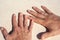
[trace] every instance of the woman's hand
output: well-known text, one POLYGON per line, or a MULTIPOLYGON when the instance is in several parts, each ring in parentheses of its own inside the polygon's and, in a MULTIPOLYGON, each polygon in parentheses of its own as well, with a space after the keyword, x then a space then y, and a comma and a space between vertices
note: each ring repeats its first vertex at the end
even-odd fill
POLYGON ((45 6, 41 6, 42 9, 44 10, 42 10, 34 6, 34 7, 32 7, 33 10, 27 10, 28 13, 34 16, 29 16, 29 19, 32 19, 35 22, 44 26, 44 27, 47 28, 47 31, 42 34, 41 39, 44 39, 51 36, 57 35, 60 34, 59 30, 60 31, 60 16, 58 16, 52 13, 54 13, 49 10, 48 8, 45 7, 45 6), (34 10, 34 11, 33 11, 34 10))
POLYGON ((30 20, 29 25, 28 27, 27 23, 28 21, 26 20, 28 20, 27 16, 20 13, 18 15, 18 22, 16 21, 16 17, 14 13, 12 16, 12 24, 13 30, 12 28, 12 33, 9 34, 6 29, 1 27, 2 28, 0 28, 5 39, 6 40, 31 40, 32 38, 32 30, 33 24, 32 20, 30 20))

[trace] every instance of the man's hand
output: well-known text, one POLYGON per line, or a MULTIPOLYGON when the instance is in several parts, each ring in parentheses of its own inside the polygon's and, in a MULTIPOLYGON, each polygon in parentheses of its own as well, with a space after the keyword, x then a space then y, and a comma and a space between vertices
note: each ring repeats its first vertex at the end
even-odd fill
POLYGON ((32 7, 33 10, 27 10, 28 13, 34 16, 29 16, 29 19, 32 19, 33 21, 44 26, 45 28, 47 28, 48 30, 42 34, 41 39, 44 39, 46 38, 49 37, 60 34, 60 17, 54 14, 53 14, 53 12, 50 11, 49 9, 44 6, 41 6, 42 9, 44 10, 42 10, 34 6, 34 7, 32 7), (34 10, 34 11, 33 11, 34 10))
POLYGON ((18 23, 17 23, 15 14, 12 15, 12 24, 13 30, 12 28, 12 33, 9 34, 5 28, 0 28, 5 39, 6 40, 31 40, 32 38, 32 30, 33 24, 32 20, 30 20, 29 25, 28 27, 27 22, 28 22, 27 19, 28 19, 27 16, 19 13, 18 16, 18 23))

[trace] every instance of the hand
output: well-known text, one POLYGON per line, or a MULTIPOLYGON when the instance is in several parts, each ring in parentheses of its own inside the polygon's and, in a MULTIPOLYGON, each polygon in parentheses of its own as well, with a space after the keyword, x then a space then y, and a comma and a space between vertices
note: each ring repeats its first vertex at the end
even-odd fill
POLYGON ((59 30, 60 31, 60 17, 54 14, 53 14, 53 12, 52 12, 47 8, 45 6, 41 6, 41 7, 43 10, 40 9, 34 6, 34 7, 32 7, 33 10, 27 10, 28 13, 34 16, 30 16, 27 18, 32 19, 35 22, 44 26, 44 27, 47 28, 47 31, 42 34, 41 39, 44 39, 48 37, 54 36, 60 34, 59 30), (34 10, 34 11, 33 11, 34 10))
POLYGON ((15 14, 12 15, 12 27, 13 25, 12 33, 9 34, 6 29, 1 27, 2 28, 0 28, 5 39, 6 40, 31 40, 32 38, 32 30, 33 24, 32 20, 30 20, 29 25, 28 27, 27 23, 27 19, 28 20, 26 15, 20 14, 19 12, 18 17, 18 23, 17 23, 15 14))

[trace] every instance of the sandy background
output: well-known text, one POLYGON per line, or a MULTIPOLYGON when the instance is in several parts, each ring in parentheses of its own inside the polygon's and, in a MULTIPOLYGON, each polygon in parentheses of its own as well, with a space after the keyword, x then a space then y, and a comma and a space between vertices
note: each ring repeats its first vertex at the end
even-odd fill
MULTIPOLYGON (((8 33, 11 29, 12 28, 11 23, 11 17, 13 13, 15 13, 17 17, 18 12, 21 12, 25 14, 29 14, 25 11, 28 9, 31 9, 32 6, 36 6, 40 8, 41 5, 45 5, 46 6, 57 15, 60 15, 60 0, 0 0, 0 26, 4 26, 8 31, 8 33)), ((34 26, 32 36, 32 40, 40 40, 37 38, 37 34, 46 30, 44 27, 38 24, 34 23, 34 26)), ((50 37, 44 40, 60 40, 60 35, 55 35, 57 36, 50 37)), ((4 40, 4 39, 2 35, 0 30, 0 40, 4 40)))

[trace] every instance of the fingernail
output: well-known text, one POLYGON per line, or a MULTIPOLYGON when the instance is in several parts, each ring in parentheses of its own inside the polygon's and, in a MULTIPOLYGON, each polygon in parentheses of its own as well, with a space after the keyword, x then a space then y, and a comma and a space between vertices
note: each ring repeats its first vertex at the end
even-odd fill
POLYGON ((3 30, 3 27, 0 27, 0 30, 3 30))
POLYGON ((20 12, 17 14, 20 15, 20 12))
POLYGON ((30 10, 28 10, 28 12, 33 12, 30 10))
POLYGON ((32 10, 27 10, 27 12, 30 12, 32 10))
POLYGON ((13 16, 16 16, 14 13, 13 16))
POLYGON ((44 7, 42 4, 41 7, 44 7))
POLYGON ((34 5, 32 8, 36 8, 34 5))
POLYGON ((15 13, 14 16, 16 16, 15 13))

